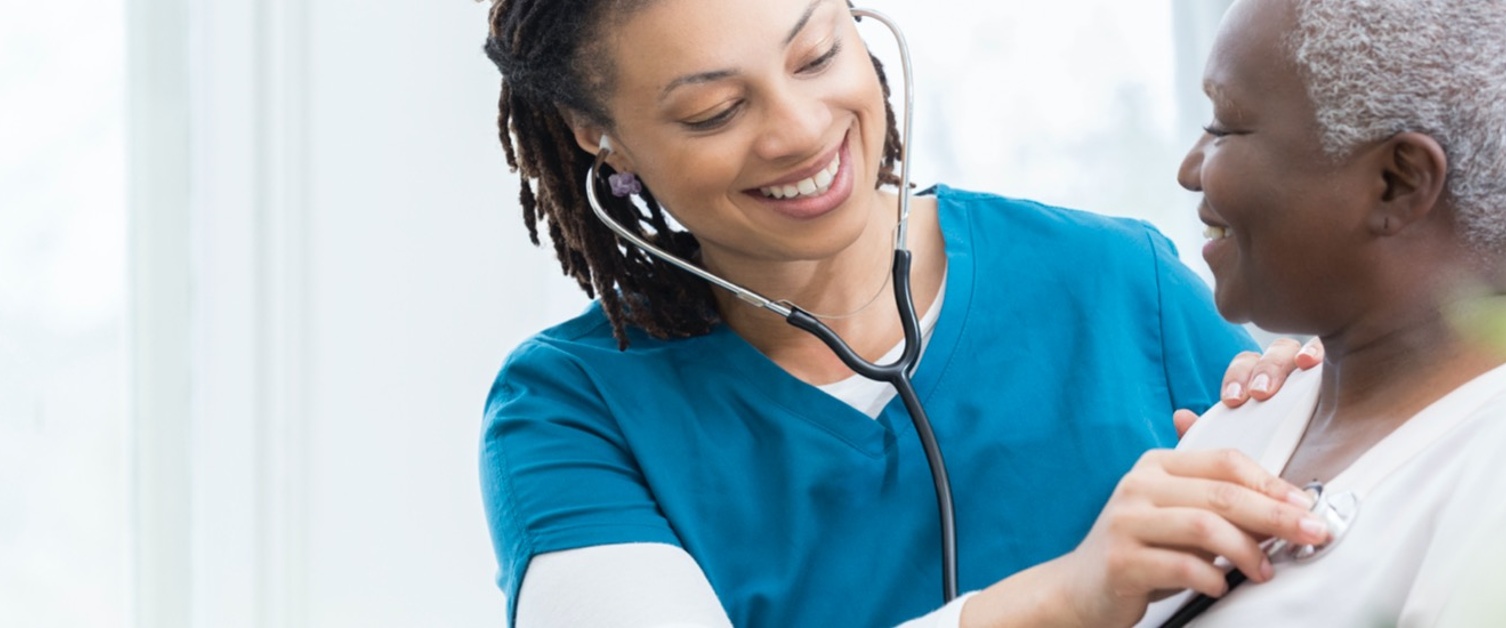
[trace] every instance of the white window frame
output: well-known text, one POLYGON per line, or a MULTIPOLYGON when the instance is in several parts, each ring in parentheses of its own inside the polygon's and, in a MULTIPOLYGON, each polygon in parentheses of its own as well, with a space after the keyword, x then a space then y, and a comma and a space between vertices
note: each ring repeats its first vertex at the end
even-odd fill
POLYGON ((204 0, 128 0, 127 9, 132 392, 131 457, 133 566, 132 623, 143 628, 206 626, 300 627, 306 624, 304 449, 304 262, 306 133, 304 128, 307 4, 292 0, 234 4, 204 0))
POLYGON ((137 627, 184 628, 189 625, 185 592, 191 587, 188 517, 189 466, 188 457, 190 365, 189 320, 188 146, 186 40, 186 2, 182 0, 131 0, 127 2, 127 103, 128 221, 130 395, 129 447, 131 499, 131 621, 137 627))

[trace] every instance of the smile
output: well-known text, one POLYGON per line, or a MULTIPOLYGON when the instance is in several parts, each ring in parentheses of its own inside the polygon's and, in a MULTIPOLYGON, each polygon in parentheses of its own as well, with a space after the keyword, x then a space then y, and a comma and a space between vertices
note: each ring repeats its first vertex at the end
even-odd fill
POLYGON ((831 187, 841 166, 841 155, 839 151, 832 161, 822 170, 810 177, 788 184, 763 187, 759 188, 760 193, 767 198, 778 199, 785 199, 817 197, 826 193, 831 187))
POLYGON ((1210 226, 1205 227, 1203 234, 1205 238, 1210 241, 1216 241, 1228 238, 1234 234, 1231 228, 1219 226, 1210 226))

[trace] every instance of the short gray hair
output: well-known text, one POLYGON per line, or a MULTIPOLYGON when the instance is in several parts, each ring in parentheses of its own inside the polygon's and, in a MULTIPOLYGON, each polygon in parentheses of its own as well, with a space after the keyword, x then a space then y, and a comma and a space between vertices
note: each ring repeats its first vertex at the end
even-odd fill
POLYGON ((1506 0, 1296 0, 1297 28, 1289 44, 1316 110, 1324 148, 1331 157, 1342 158, 1363 143, 1407 131, 1427 134, 1441 144, 1450 160, 1445 196, 1451 199, 1467 242, 1478 249, 1497 250, 1506 242, 1506 0))

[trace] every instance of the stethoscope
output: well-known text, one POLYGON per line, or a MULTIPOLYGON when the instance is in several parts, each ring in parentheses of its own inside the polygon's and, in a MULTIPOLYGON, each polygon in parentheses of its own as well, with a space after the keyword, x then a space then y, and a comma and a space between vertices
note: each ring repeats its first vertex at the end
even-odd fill
MULTIPOLYGON (((1323 483, 1314 481, 1303 489, 1314 499, 1310 511, 1326 523, 1330 534, 1329 540, 1322 544, 1306 545, 1292 544, 1280 539, 1270 539, 1263 544, 1267 556, 1273 564, 1289 561, 1304 562, 1317 558, 1332 549, 1350 529, 1358 515, 1359 497, 1352 491, 1337 493, 1325 492, 1323 483)), ((1219 599, 1201 594, 1194 597, 1160 625, 1160 628, 1181 628, 1209 609, 1219 599)), ((1247 576, 1236 568, 1226 574, 1226 595, 1247 580, 1247 576)))
MULTIPOLYGON (((904 347, 901 357, 889 364, 875 364, 864 359, 855 352, 834 332, 814 316, 791 303, 770 299, 727 280, 655 246, 612 219, 598 200, 599 168, 611 151, 610 142, 604 134, 601 149, 586 176, 586 197, 597 217, 620 237, 642 250, 728 291, 747 303, 780 315, 790 324, 819 338, 854 372, 866 378, 892 385, 901 399, 915 427, 926 456, 934 484, 940 520, 943 595, 947 603, 958 595, 955 515, 949 480, 940 449, 925 411, 914 389, 911 377, 918 363, 921 347, 920 326, 911 291, 911 254, 907 246, 910 187, 909 159, 901 160, 899 219, 894 238, 892 278, 896 303, 903 327, 904 347)), ((855 18, 872 18, 888 28, 897 40, 903 70, 905 110, 901 141, 905 151, 910 154, 914 102, 911 61, 905 37, 893 20, 876 11, 855 8, 850 11, 855 18)))

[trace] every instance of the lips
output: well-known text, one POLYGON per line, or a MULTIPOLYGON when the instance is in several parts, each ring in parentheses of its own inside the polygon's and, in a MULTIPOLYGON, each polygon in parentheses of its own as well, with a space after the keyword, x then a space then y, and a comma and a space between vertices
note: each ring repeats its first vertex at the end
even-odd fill
POLYGON ((1226 224, 1216 218, 1215 215, 1205 200, 1200 206, 1198 212, 1199 220, 1205 224, 1205 228, 1203 232, 1204 237, 1211 241, 1221 240, 1229 237, 1234 233, 1233 229, 1226 224))
POLYGON ((776 199, 784 199, 806 197, 817 197, 829 190, 841 165, 841 155, 839 151, 828 165, 813 176, 804 178, 794 182, 772 185, 759 188, 760 192, 766 197, 776 199))
POLYGON ((1199 211, 1199 219, 1206 225, 1203 234, 1207 242, 1201 251, 1205 260, 1213 269, 1216 259, 1221 258, 1226 250, 1233 245, 1231 239, 1235 232, 1231 227, 1215 219, 1205 204, 1199 211))
POLYGON ((744 191, 745 194, 781 215, 800 220, 808 220, 825 215, 843 204, 852 194, 854 176, 850 157, 849 136, 845 136, 841 144, 811 163, 777 180, 744 191))
POLYGON ((1212 241, 1225 239, 1231 236, 1233 232, 1229 227, 1207 225, 1203 232, 1205 239, 1212 241))

